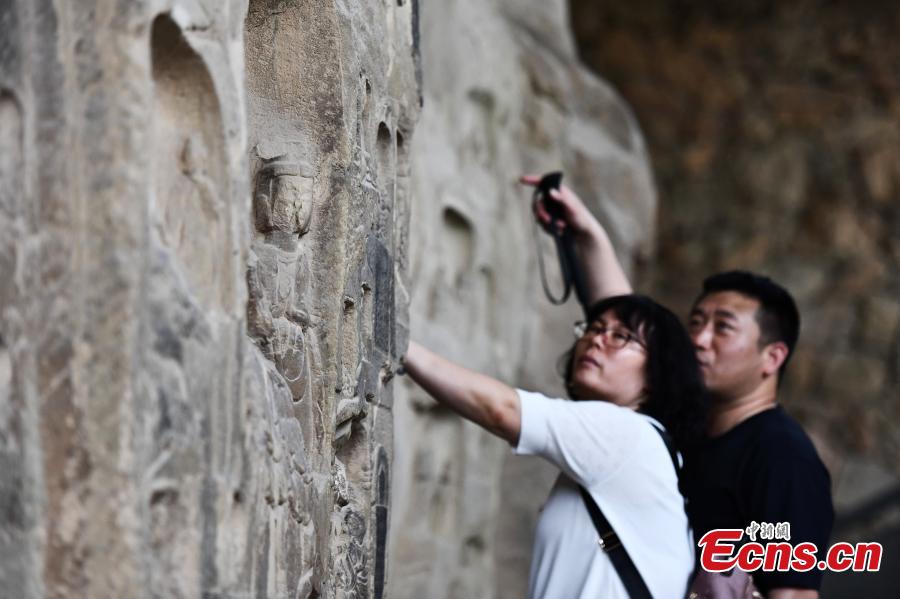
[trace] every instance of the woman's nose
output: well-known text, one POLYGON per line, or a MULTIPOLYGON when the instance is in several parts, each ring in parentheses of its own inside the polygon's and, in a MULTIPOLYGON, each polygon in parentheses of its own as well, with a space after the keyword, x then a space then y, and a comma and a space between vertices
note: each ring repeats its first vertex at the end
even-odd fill
POLYGON ((594 335, 591 339, 591 344, 598 345, 601 349, 605 350, 606 346, 607 346, 606 333, 598 333, 594 335))

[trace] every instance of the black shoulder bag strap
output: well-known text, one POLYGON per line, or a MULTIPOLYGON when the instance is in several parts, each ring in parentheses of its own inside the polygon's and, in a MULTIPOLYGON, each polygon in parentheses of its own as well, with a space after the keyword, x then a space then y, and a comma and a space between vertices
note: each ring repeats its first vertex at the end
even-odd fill
POLYGON ((673 442, 668 432, 663 429, 658 427, 654 424, 650 424, 660 435, 664 443, 672 461, 676 474, 676 476, 679 482, 679 490, 680 492, 681 470, 681 466, 678 459, 678 455, 673 442))
POLYGON ((652 599, 649 589, 611 525, 602 512, 599 506, 584 487, 579 485, 582 497, 595 527, 599 535, 599 543, 603 551, 607 554, 631 599, 652 599))
MULTIPOLYGON (((597 504, 589 493, 584 487, 579 485, 580 491, 593 523, 600 537, 599 544, 609 557, 614 567, 631 599, 652 599, 649 589, 617 535, 597 504)), ((662 438, 675 468, 676 474, 680 476, 681 469, 673 443, 667 432, 654 425, 652 425, 662 438)))

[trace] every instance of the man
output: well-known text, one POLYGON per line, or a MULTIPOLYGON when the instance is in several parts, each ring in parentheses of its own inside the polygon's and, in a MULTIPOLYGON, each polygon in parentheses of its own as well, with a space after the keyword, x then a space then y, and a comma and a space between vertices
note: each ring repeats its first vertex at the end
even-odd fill
MULTIPOLYGON (((714 528, 747 529, 756 525, 789 523, 790 543, 813 542, 824 553, 833 522, 830 477, 806 433, 777 404, 777 389, 799 334, 799 314, 790 293, 766 277, 738 271, 709 276, 691 311, 688 327, 712 402, 707 441, 686 455, 682 482, 696 539, 714 528)), ((571 190, 564 186, 550 195, 562 208, 563 222, 556 225, 572 229, 592 299, 632 291, 604 229, 571 190)), ((753 581, 766 597, 778 599, 816 599, 823 574, 816 568, 808 572, 755 572, 753 581)), ((551 218, 541 203, 535 204, 535 216, 546 229, 551 226, 551 218)), ((524 176, 521 182, 535 186, 540 177, 524 176)))

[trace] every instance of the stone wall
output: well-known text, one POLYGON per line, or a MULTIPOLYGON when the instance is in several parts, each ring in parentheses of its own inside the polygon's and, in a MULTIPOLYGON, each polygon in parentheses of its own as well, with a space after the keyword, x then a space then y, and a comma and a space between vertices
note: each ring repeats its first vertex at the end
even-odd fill
POLYGON ((392 456, 392 370, 406 343, 407 296, 395 293, 395 271, 406 262, 409 142, 420 104, 415 62, 414 5, 408 1, 322 2, 318 0, 104 0, 69 2, 14 0, 0 3, 0 381, 0 597, 383 597, 392 456))
MULTIPOLYGON (((529 191, 516 183, 518 174, 564 169, 566 181, 586 194, 593 210, 604 218, 629 270, 652 254, 654 241, 655 193, 640 133, 628 108, 612 90, 577 62, 565 2, 540 0, 488 0, 477 2, 421 2, 420 12, 424 108, 411 147, 409 249, 397 292, 411 300, 409 323, 412 337, 451 359, 515 385, 561 396, 565 394, 555 367, 559 356, 573 343, 571 324, 582 315, 573 298, 565 307, 552 306, 543 295, 538 274, 529 191)), ((397 387, 390 590, 394 598, 519 598, 525 595, 534 523, 558 471, 535 459, 512 457, 508 445, 442 408, 406 378, 397 387)), ((552 244, 542 235, 541 245, 554 291, 559 292, 558 265, 552 244)))
MULTIPOLYGON (((753 1, 736 3, 647 0, 625 3, 572 1, 572 22, 582 56, 599 74, 613 82, 632 106, 645 130, 660 188, 659 237, 651 284, 661 297, 685 313, 705 274, 738 266, 770 273, 795 293, 804 319, 801 340, 782 393, 783 403, 808 427, 831 470, 839 516, 836 539, 881 539, 887 553, 900 549, 900 400, 900 132, 900 47, 895 41, 899 20, 894 2, 753 1)), ((869 578, 832 577, 834 588, 874 597, 869 578)))
MULTIPOLYGON (((537 461, 512 457, 502 443, 441 409, 404 378, 395 392, 394 370, 410 334, 453 359, 522 387, 563 394, 555 366, 579 309, 552 307, 541 294, 528 192, 514 182, 519 173, 560 168, 606 221, 630 271, 653 255, 655 195, 642 138, 628 108, 611 89, 577 63, 565 3, 513 0, 461 3, 372 0, 351 3, 304 0, 82 0, 71 2, 11 0, 0 3, 0 439, 0 597, 383 597, 389 581, 395 597, 519 597, 525 589, 534 521, 556 473, 537 461)), ((541 236, 538 242, 558 289, 554 248, 541 236)))

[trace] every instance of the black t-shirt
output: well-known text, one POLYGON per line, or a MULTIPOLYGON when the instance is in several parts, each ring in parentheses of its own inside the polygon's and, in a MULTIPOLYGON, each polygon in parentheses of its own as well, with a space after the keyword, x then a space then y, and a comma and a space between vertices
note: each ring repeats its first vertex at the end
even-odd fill
MULTIPOLYGON (((721 528, 745 529, 753 523, 790 523, 790 543, 813 542, 818 547, 820 560, 826 550, 834 518, 829 474, 809 438, 797 422, 785 413, 779 406, 752 416, 724 434, 707 440, 696 448, 685 453, 682 483, 688 501, 687 510, 697 541, 709 530, 721 528)), ((776 588, 819 589, 822 572, 815 568, 807 572, 753 572, 754 581, 763 593, 776 588)), ((767 543, 757 533, 757 542, 767 543)))

